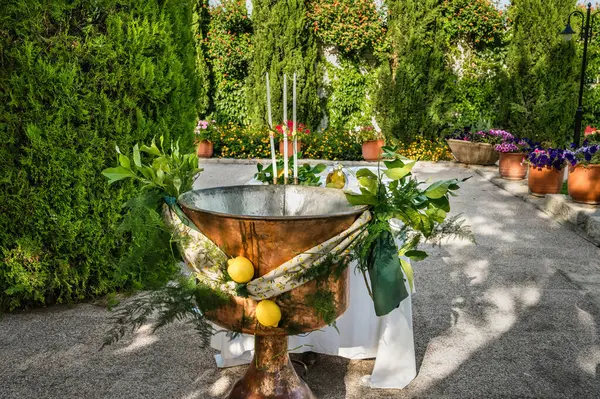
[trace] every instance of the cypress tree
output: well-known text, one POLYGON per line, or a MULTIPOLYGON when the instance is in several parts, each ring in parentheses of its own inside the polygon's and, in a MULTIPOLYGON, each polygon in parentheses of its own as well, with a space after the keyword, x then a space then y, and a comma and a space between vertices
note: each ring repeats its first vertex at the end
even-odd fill
POLYGON ((297 72, 297 120, 312 128, 317 127, 321 118, 320 101, 317 90, 321 81, 322 74, 317 65, 318 59, 317 43, 313 33, 307 26, 306 8, 304 0, 257 0, 253 2, 252 20, 254 27, 254 55, 248 82, 249 87, 248 100, 249 114, 252 124, 264 127, 267 123, 266 91, 265 74, 269 72, 271 83, 271 98, 274 124, 281 123, 283 112, 283 73, 288 76, 288 119, 292 120, 291 105, 292 75, 297 72))
POLYGON ((210 102, 211 78, 211 73, 209 65, 207 61, 207 51, 208 27, 210 22, 209 7, 209 0, 198 0, 195 5, 193 16, 193 24, 195 28, 196 72, 199 81, 197 96, 198 100, 197 105, 197 110, 200 117, 205 117, 208 113, 211 106, 210 102))
POLYGON ((380 91, 378 97, 378 109, 380 116, 378 120, 385 134, 391 136, 407 140, 419 135, 429 137, 436 136, 444 128, 449 116, 451 100, 449 85, 455 80, 445 61, 445 44, 440 27, 440 8, 441 0, 389 0, 387 4, 389 12, 388 21, 388 37, 391 47, 390 60, 382 69, 380 80, 380 91))
POLYGON ((164 135, 166 141, 179 139, 182 148, 191 150, 197 106, 198 81, 196 73, 191 1, 166 2, 157 0, 57 0, 53 1, 9 0, 0 9, 0 171, 0 309, 58 301, 69 301, 104 294, 120 288, 145 286, 151 280, 165 280, 173 270, 162 270, 159 262, 142 262, 127 271, 119 267, 132 251, 132 236, 118 230, 123 216, 122 204, 136 193, 129 183, 109 188, 100 171, 115 164, 115 144, 125 150, 140 142, 148 142, 153 136, 164 135))
POLYGON ((513 0, 508 14, 512 22, 510 40, 507 59, 507 74, 501 109, 502 126, 520 136, 527 137, 540 141, 549 141, 556 145, 563 145, 572 139, 574 118, 577 102, 578 65, 575 44, 562 41, 559 33, 565 25, 569 13, 574 10, 575 0, 513 0))

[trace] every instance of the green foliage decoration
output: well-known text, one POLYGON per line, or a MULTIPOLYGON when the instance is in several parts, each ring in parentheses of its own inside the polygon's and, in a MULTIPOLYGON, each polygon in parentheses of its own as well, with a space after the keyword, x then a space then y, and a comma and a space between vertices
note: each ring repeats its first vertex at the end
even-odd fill
POLYGON ((117 233, 127 209, 121 207, 137 192, 129 182, 111 190, 99 172, 112 163, 115 144, 123 148, 160 133, 168 140, 180 139, 182 148, 191 148, 198 93, 192 24, 193 3, 186 0, 174 3, 150 0, 38 1, 7 0, 0 9, 0 169, 0 309, 8 309, 46 303, 74 301, 147 284, 144 276, 156 276, 162 273, 152 264, 141 264, 142 270, 134 276, 128 270, 122 275, 119 265, 132 251, 130 235, 117 233))
POLYGON ((225 0, 210 8, 210 23, 206 41, 213 79, 212 96, 212 118, 221 123, 232 122, 243 124, 248 123, 248 110, 245 100, 247 96, 247 86, 245 82, 253 55, 252 36, 252 24, 249 18, 245 1, 239 0, 225 0))
POLYGON ((287 76, 288 119, 291 119, 292 99, 292 75, 297 72, 297 121, 303 121, 312 130, 319 125, 322 114, 322 105, 317 91, 322 80, 322 72, 318 65, 319 60, 317 42, 313 31, 307 29, 307 11, 305 1, 301 0, 253 0, 252 20, 254 28, 254 53, 248 81, 248 99, 249 115, 252 125, 258 128, 267 126, 266 83, 265 74, 269 72, 273 122, 276 126, 277 121, 283 121, 283 74, 287 76))
POLYGON ((106 332, 102 348, 117 342, 129 332, 134 332, 146 324, 150 324, 153 332, 175 321, 184 321, 192 325, 199 334, 201 338, 203 346, 209 346, 212 335, 216 332, 214 328, 205 318, 205 314, 227 304, 231 301, 231 297, 214 290, 210 287, 198 282, 193 278, 180 277, 174 284, 168 285, 159 289, 140 294, 118 308, 112 318, 112 327, 106 332))
MULTIPOLYGON (((326 168, 326 164, 319 164, 312 166, 309 164, 304 164, 298 166, 298 184, 306 186, 321 186, 319 174, 323 172, 326 168)), ((257 172, 253 177, 262 183, 273 184, 273 166, 271 161, 263 165, 260 163, 257 164, 257 172)), ((277 167, 278 173, 277 184, 284 184, 284 159, 277 159, 277 167)), ((289 157, 288 162, 289 178, 291 182, 293 179, 293 157, 289 157)), ((302 158, 302 153, 298 152, 298 157, 302 158)))
POLYGON ((354 247, 354 258, 358 260, 358 267, 364 273, 369 273, 371 284, 370 292, 374 302, 377 315, 387 314, 396 307, 408 294, 404 286, 404 280, 399 256, 405 256, 414 260, 423 260, 428 254, 418 249, 419 244, 424 240, 432 240, 438 244, 443 237, 455 236, 474 240, 469 228, 463 225, 463 220, 456 218, 446 220, 450 207, 449 197, 459 188, 460 180, 454 179, 437 181, 422 189, 422 184, 413 178, 411 172, 416 162, 398 155, 396 149, 391 147, 384 147, 382 157, 390 160, 383 161, 386 167, 378 175, 367 169, 361 169, 355 173, 359 183, 360 193, 346 192, 346 197, 351 205, 369 205, 373 218, 367 228, 367 233, 354 247), (398 219, 402 224, 397 231, 393 231, 389 224, 391 219, 398 219), (399 237, 404 243, 398 252, 393 237, 399 237), (383 181, 384 176, 391 181, 386 185, 383 181))

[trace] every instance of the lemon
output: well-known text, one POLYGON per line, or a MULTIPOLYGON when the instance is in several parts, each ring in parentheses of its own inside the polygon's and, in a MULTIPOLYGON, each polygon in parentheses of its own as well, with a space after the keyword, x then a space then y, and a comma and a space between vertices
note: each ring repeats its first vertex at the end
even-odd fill
POLYGON ((277 327, 279 322, 281 319, 281 311, 278 305, 274 302, 270 300, 262 300, 257 304, 256 309, 256 318, 261 325, 268 327, 277 327))
POLYGON ((253 279, 254 273, 254 266, 250 260, 242 256, 239 256, 235 258, 228 260, 228 264, 227 271, 232 280, 238 283, 246 283, 253 279))

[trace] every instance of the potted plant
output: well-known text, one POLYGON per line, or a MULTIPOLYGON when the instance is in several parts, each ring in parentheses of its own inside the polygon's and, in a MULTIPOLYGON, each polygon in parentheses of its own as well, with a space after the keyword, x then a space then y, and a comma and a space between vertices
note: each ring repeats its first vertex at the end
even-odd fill
POLYGON ((536 196, 543 196, 546 194, 556 194, 561 191, 563 182, 563 176, 562 169, 565 165, 565 151, 561 149, 552 149, 554 148, 542 149, 537 148, 527 154, 527 162, 529 165, 529 170, 528 185, 530 193, 536 196))
POLYGON ((496 145, 513 138, 512 134, 503 130, 491 129, 487 131, 482 131, 472 132, 467 129, 455 131, 452 135, 445 137, 453 155, 457 161, 462 163, 480 165, 493 165, 497 162, 499 157, 498 153, 495 149, 496 145))
POLYGON ((384 139, 381 132, 376 131, 373 126, 361 126, 354 134, 358 142, 362 144, 362 154, 363 158, 367 161, 377 161, 380 159, 382 152, 382 148, 384 145, 384 139))
MULTIPOLYGON (((284 148, 283 135, 287 133, 288 153, 288 157, 291 157, 293 154, 293 121, 288 120, 285 127, 283 124, 275 126, 280 137, 279 148, 280 155, 284 155, 284 148)), ((296 127, 297 143, 297 152, 301 152, 302 148, 302 142, 301 138, 305 135, 310 134, 310 130, 302 123, 297 123, 296 127)))
POLYGON ((527 165, 524 161, 527 153, 531 150, 532 146, 528 140, 513 138, 495 146, 495 150, 499 153, 499 171, 501 178, 509 180, 520 180, 524 179, 527 173, 527 165))
POLYGON ((590 145, 588 141, 584 141, 584 146, 573 151, 567 151, 564 158, 569 162, 568 187, 569 196, 576 202, 591 204, 600 204, 600 144, 594 144, 590 145))
POLYGON ((212 157, 213 153, 213 140, 216 123, 213 119, 211 122, 204 120, 199 120, 197 124, 194 132, 195 136, 195 140, 197 147, 197 156, 201 158, 208 158, 212 157))

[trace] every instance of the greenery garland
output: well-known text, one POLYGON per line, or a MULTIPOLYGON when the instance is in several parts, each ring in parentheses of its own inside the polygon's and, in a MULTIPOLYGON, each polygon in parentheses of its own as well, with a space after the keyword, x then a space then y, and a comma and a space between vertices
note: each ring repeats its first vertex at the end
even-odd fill
MULTIPOLYGON (((369 275, 370 281, 367 286, 374 302, 376 314, 381 316, 395 309, 408 295, 405 285, 401 255, 419 261, 428 255, 417 247, 425 239, 437 244, 442 237, 455 236, 473 239, 470 231, 458 216, 445 220, 450 209, 449 195, 459 188, 457 179, 436 182, 423 189, 418 181, 410 176, 414 162, 398 155, 395 148, 384 147, 385 169, 376 175, 368 169, 361 169, 356 174, 360 187, 360 193, 347 192, 346 196, 350 205, 368 205, 373 215, 372 219, 351 245, 349 252, 339 256, 329 255, 321 265, 302 271, 300 277, 317 283, 317 290, 307 295, 302 303, 294 302, 288 292, 273 298, 284 310, 280 324, 290 334, 303 330, 304 326, 295 325, 288 317, 295 309, 306 305, 312 307, 319 318, 335 327, 337 308, 334 295, 328 288, 327 279, 340 277, 352 260, 357 260, 359 270, 369 275), (390 219, 398 219, 403 225, 397 230, 391 230, 390 219), (399 252, 393 238, 398 236, 404 243, 399 252)), ((129 329, 136 330, 149 321, 153 314, 159 312, 153 323, 153 331, 175 320, 187 320, 193 324, 206 344, 215 332, 205 315, 229 302, 232 296, 214 287, 182 277, 175 283, 142 295, 131 301, 115 313, 113 326, 106 335, 104 346, 118 341, 129 329)), ((165 197, 170 203, 182 193, 192 188, 194 178, 199 171, 194 154, 181 154, 177 144, 171 144, 167 151, 161 136, 159 147, 153 140, 150 146, 134 146, 131 159, 117 148, 119 166, 103 171, 110 184, 127 179, 134 179, 140 182, 144 189, 141 195, 148 193, 165 197)), ((244 315, 237 326, 230 327, 236 334, 258 321, 244 315)), ((312 178, 303 183, 312 185, 318 178, 315 174, 323 170, 323 164, 307 170, 312 178)), ((237 284, 237 295, 248 296, 244 284, 237 284)), ((259 166, 259 174, 269 181, 272 177, 259 166)))

